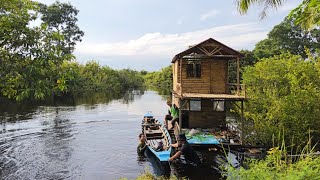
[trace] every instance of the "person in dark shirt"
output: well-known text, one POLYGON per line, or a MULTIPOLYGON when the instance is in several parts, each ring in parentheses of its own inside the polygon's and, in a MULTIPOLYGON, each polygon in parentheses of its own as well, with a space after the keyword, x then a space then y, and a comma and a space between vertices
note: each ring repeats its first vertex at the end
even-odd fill
POLYGON ((200 159, 197 154, 189 144, 186 139, 186 138, 185 134, 180 134, 177 139, 178 143, 172 144, 171 145, 171 146, 176 148, 177 147, 181 147, 179 151, 176 154, 169 158, 169 161, 172 161, 178 158, 180 158, 181 155, 183 155, 186 162, 186 163, 191 165, 196 166, 200 165, 200 159))
POLYGON ((138 155, 143 155, 147 146, 146 145, 146 139, 143 133, 139 134, 139 140, 140 142, 137 148, 137 151, 138 155))

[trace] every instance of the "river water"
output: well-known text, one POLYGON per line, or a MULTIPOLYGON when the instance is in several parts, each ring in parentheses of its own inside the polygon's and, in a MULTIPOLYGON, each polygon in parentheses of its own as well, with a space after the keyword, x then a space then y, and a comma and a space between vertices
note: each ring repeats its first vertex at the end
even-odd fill
POLYGON ((152 111, 156 118, 162 120, 167 111, 166 98, 157 94, 155 91, 140 92, 128 93, 122 98, 115 100, 106 99, 94 97, 79 100, 72 103, 57 103, 54 105, 25 105, 7 104, 1 101, 0 110, 0 179, 112 179, 127 178, 132 179, 137 177, 146 169, 156 175, 164 175, 153 156, 141 157, 137 156, 136 149, 138 142, 138 134, 141 133, 141 120, 143 115, 148 111, 152 111))

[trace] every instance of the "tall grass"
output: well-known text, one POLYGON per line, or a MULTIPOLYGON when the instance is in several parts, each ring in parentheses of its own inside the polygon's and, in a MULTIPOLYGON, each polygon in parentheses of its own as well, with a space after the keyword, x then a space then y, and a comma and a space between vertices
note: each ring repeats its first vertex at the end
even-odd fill
POLYGON ((243 168, 237 169, 230 167, 226 169, 224 175, 229 179, 244 179, 248 180, 255 179, 272 180, 277 179, 304 180, 306 179, 311 180, 316 179, 320 179, 320 158, 319 153, 314 153, 314 147, 316 146, 311 147, 311 137, 308 142, 302 149, 296 148, 295 152, 300 152, 296 155, 292 155, 293 149, 292 145, 291 147, 287 147, 284 142, 284 139, 282 139, 282 143, 275 147, 270 149, 265 159, 261 160, 248 160, 245 164, 247 168, 243 168), (287 149, 291 148, 291 150, 287 149))
MULTIPOLYGON (((142 174, 137 177, 136 180, 178 180, 178 178, 177 177, 172 175, 169 177, 157 176, 152 174, 149 170, 145 170, 142 174)), ((121 179, 119 180, 128 180, 125 178, 121 179)))

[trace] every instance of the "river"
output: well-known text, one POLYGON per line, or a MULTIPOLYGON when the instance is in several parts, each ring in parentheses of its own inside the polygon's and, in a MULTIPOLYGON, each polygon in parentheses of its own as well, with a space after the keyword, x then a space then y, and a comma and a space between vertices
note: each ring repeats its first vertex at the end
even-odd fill
POLYGON ((167 111, 166 101, 166 97, 158 95, 155 91, 146 91, 144 92, 138 92, 128 93, 120 99, 114 100, 99 98, 94 96, 79 100, 72 103, 57 103, 54 105, 25 105, 7 104, 1 101, 0 110, 0 117, 1 121, 0 128, 0 179, 112 179, 127 178, 132 179, 137 177, 146 169, 156 175, 164 175, 164 172, 160 170, 156 161, 152 156, 142 157, 137 156, 136 149, 138 142, 138 134, 141 133, 141 121, 142 117, 147 111, 151 111, 158 119, 162 120, 167 111))

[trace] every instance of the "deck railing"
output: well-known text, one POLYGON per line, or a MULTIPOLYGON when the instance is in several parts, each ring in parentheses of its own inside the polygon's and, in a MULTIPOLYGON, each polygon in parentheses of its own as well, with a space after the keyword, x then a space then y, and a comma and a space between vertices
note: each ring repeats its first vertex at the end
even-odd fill
POLYGON ((228 86, 228 93, 231 94, 235 95, 242 96, 246 97, 246 86, 247 85, 243 84, 229 83, 227 84, 228 86))

